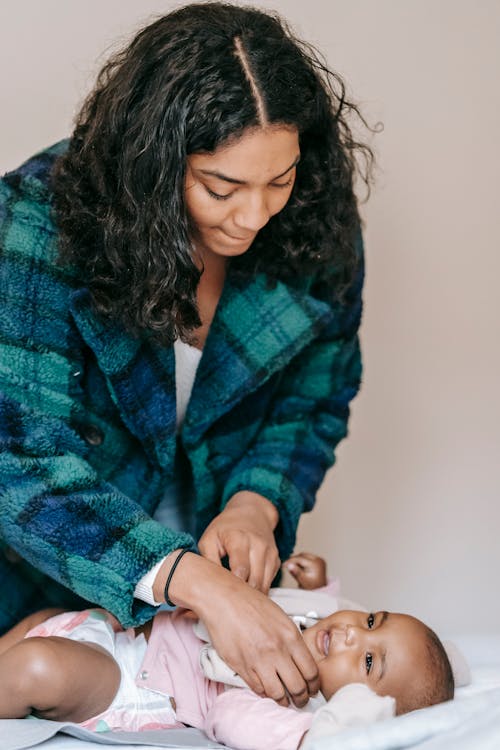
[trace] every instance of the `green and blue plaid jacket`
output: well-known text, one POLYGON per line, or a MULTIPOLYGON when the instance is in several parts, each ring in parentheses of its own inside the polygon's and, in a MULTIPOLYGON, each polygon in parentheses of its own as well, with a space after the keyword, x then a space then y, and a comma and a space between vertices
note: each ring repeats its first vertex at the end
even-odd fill
POLYGON ((346 435, 350 401, 359 387, 361 367, 357 334, 361 313, 362 270, 350 291, 347 305, 329 304, 316 293, 310 279, 302 290, 280 283, 269 289, 264 275, 259 275, 242 288, 229 275, 203 352, 181 433, 177 440, 174 347, 165 348, 129 336, 117 324, 95 316, 87 293, 72 270, 57 265, 57 231, 51 220, 48 177, 55 158, 65 147, 63 142, 39 154, 0 181, 0 581, 0 630, 30 611, 49 605, 76 607, 88 601, 110 610, 126 627, 145 621, 155 610, 132 596, 137 581, 171 550, 194 543, 191 536, 167 529, 150 517, 174 476, 180 444, 195 502, 197 537, 237 490, 248 489, 262 494, 278 506, 280 521, 275 534, 282 558, 292 553, 299 516, 313 506, 317 489, 334 458, 334 447, 346 435))

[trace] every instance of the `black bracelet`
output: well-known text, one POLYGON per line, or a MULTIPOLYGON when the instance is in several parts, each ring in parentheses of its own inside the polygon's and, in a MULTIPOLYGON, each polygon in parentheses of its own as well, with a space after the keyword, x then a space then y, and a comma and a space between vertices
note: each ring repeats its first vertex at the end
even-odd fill
POLYGON ((165 600, 168 605, 173 607, 177 606, 168 598, 168 591, 171 580, 176 569, 180 561, 184 554, 188 552, 192 551, 192 549, 188 547, 181 550, 175 560, 169 572, 165 586, 164 593, 165 600))

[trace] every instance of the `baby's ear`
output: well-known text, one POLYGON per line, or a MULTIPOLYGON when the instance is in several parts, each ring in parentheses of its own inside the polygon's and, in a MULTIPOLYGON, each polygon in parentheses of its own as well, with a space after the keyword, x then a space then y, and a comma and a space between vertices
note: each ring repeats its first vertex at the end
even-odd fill
POLYGON ((448 657, 452 669, 455 685, 455 687, 462 687, 471 683, 471 675, 470 668, 463 654, 454 642, 444 640, 442 643, 448 657))

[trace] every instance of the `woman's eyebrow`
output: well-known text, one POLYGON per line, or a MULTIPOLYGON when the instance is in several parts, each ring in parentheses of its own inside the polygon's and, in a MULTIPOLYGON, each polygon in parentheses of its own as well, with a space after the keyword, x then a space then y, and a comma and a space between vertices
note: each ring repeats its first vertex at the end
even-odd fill
MULTIPOLYGON (((215 177, 221 180, 234 184, 245 184, 245 181, 230 177, 221 173, 217 171, 208 170, 202 169, 198 169, 199 172, 206 175, 215 177)), ((270 182, 274 182, 284 176, 295 167, 298 163, 300 159, 300 154, 295 159, 293 163, 283 172, 273 178, 270 182)))

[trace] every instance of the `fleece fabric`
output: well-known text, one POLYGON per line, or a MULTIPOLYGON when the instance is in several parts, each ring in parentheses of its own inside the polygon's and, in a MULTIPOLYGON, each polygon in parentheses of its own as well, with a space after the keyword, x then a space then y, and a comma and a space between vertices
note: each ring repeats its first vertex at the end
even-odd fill
POLYGON ((152 606, 133 598, 137 581, 172 549, 193 545, 194 537, 167 529, 150 517, 172 483, 181 488, 179 504, 189 497, 195 506, 197 538, 238 490, 252 490, 270 499, 280 511, 276 537, 282 559, 292 552, 300 513, 311 509, 327 468, 333 464, 335 445, 346 435, 350 401, 359 388, 361 367, 357 333, 361 314, 362 267, 342 303, 333 300, 332 291, 308 278, 271 285, 263 272, 241 284, 230 271, 207 339, 180 435, 176 436, 175 349, 154 344, 149 337, 133 338, 118 323, 95 314, 87 290, 75 270, 58 264, 58 232, 51 216, 50 173, 55 160, 68 146, 63 142, 37 155, 0 182, 0 551, 0 579, 4 584, 0 612, 0 632, 27 613, 51 604, 79 610, 89 602, 111 611, 125 627, 142 623, 155 614, 152 606))

